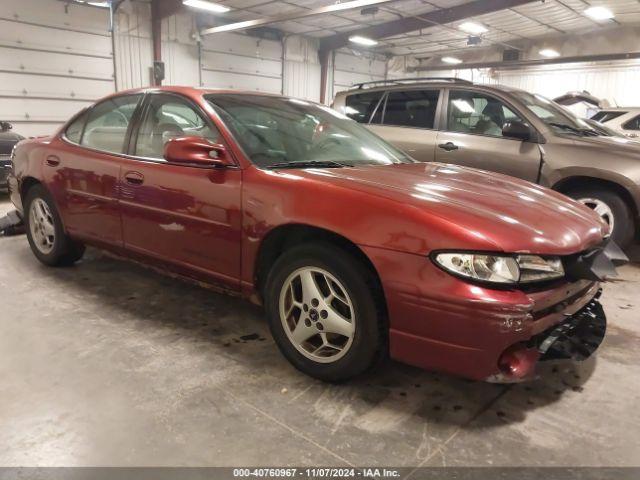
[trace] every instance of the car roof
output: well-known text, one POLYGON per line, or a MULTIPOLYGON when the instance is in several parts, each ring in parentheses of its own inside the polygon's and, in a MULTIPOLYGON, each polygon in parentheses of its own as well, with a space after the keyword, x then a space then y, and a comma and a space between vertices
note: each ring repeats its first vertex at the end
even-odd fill
POLYGON ((640 107, 607 107, 599 110, 599 111, 603 111, 607 112, 612 111, 614 112, 619 111, 627 112, 635 110, 640 110, 640 107))
POLYGON ((423 81, 416 79, 406 78, 408 79, 392 79, 384 81, 363 83, 354 85, 352 88, 340 92, 335 96, 345 96, 357 93, 398 90, 407 89, 413 89, 426 87, 433 88, 462 87, 468 87, 500 91, 505 93, 516 92, 523 92, 522 89, 500 84, 481 84, 468 81, 462 79, 448 78, 432 78, 427 81, 423 81), (382 84, 377 87, 376 84, 382 84))
POLYGON ((175 86, 154 86, 124 90, 117 92, 109 96, 116 96, 159 91, 163 92, 178 93, 188 95, 194 95, 199 96, 203 94, 229 93, 246 94, 265 96, 278 96, 280 95, 266 92, 259 92, 248 90, 221 88, 211 88, 173 85, 175 86))

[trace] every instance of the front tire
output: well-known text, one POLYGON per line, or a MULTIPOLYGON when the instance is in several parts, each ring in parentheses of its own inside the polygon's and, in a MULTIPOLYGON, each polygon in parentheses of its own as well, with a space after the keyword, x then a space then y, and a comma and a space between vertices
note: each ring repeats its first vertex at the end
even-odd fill
POLYGON ((582 203, 591 208, 607 223, 612 227, 611 237, 620 247, 625 248, 632 242, 635 232, 635 224, 633 214, 630 208, 624 200, 617 193, 605 189, 582 188, 573 190, 568 193, 570 197, 582 203))
POLYGON ((357 376, 372 366, 385 350, 384 315, 376 279, 370 270, 350 254, 330 244, 308 244, 295 247, 283 254, 276 262, 268 276, 264 291, 265 305, 271 332, 281 352, 296 368, 308 375, 325 381, 338 382, 357 376))
POLYGON ((28 190, 24 204, 25 224, 28 240, 32 251, 38 260, 48 266, 69 266, 82 258, 85 250, 85 246, 69 238, 65 233, 61 219, 52 197, 42 185, 35 185, 28 190))

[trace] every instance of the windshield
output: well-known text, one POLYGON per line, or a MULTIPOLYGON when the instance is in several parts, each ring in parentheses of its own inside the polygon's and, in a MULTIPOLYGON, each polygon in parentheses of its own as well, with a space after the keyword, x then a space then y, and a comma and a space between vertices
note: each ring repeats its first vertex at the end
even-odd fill
POLYGON ((332 167, 410 163, 416 162, 354 121, 327 107, 298 99, 244 94, 214 94, 205 97, 220 115, 252 162, 262 168, 289 168, 313 166, 332 167))
POLYGON ((598 134, 587 123, 552 101, 536 94, 532 94, 525 92, 514 92, 515 96, 528 107, 530 111, 538 117, 542 121, 549 126, 556 132, 583 135, 591 135, 598 134))

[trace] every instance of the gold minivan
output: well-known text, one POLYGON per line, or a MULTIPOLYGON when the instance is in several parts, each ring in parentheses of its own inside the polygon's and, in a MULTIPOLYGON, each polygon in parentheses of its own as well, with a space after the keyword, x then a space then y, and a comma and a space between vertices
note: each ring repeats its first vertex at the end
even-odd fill
POLYGON ((627 246, 636 235, 640 208, 640 143, 596 130, 561 106, 539 95, 506 86, 477 84, 456 78, 413 78, 363 83, 335 95, 333 108, 356 121, 365 124, 374 132, 419 161, 451 163, 507 174, 553 188, 593 208, 610 226, 612 237, 619 245, 627 246))

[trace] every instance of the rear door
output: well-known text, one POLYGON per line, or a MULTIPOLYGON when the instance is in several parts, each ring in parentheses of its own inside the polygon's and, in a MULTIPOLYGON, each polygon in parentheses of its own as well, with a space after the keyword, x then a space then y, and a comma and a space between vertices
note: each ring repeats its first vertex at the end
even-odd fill
POLYGON ((69 125, 62 137, 54 140, 50 151, 46 153, 44 164, 44 176, 60 210, 65 227, 71 235, 110 245, 122 246, 122 234, 118 201, 118 189, 120 166, 126 147, 134 113, 143 96, 142 93, 113 97, 101 102, 82 114, 69 125))
POLYGON ((502 135, 502 125, 511 120, 525 121, 515 108, 495 96, 479 91, 460 89, 449 89, 446 93, 446 108, 442 114, 444 124, 437 138, 436 161, 460 165, 497 172, 521 178, 533 182, 537 182, 541 159, 541 152, 538 144, 504 137, 502 135))
POLYGON ((437 139, 437 127, 436 123, 439 111, 440 89, 436 88, 419 88, 421 89, 390 90, 379 106, 369 125, 371 130, 398 148, 417 160, 424 162, 433 161, 435 157, 435 147, 437 139))

